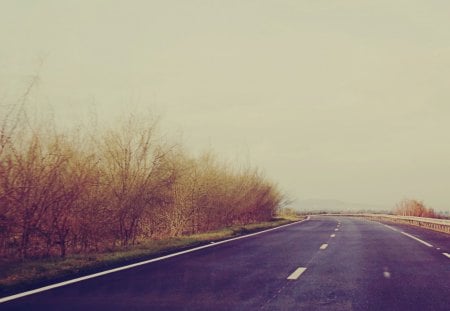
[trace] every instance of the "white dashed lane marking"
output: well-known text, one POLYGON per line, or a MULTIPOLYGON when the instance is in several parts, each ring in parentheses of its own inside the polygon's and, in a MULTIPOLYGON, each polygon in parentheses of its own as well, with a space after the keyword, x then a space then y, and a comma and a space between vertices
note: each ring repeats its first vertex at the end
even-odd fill
POLYGON ((325 250, 328 246, 328 244, 322 244, 320 247, 321 250, 325 250))
POLYGON ((297 268, 291 275, 289 275, 287 279, 290 280, 297 280, 301 275, 302 274, 306 271, 307 268, 305 267, 301 267, 297 268))

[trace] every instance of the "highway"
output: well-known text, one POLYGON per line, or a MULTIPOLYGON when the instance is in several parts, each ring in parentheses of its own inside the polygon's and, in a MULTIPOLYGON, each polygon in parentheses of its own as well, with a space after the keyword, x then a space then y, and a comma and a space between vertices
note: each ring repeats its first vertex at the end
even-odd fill
POLYGON ((121 271, 112 273, 1 303, 0 310, 240 310, 450 310, 450 235, 404 225, 387 225, 358 218, 331 216, 312 216, 309 220, 246 238, 232 241, 121 271))

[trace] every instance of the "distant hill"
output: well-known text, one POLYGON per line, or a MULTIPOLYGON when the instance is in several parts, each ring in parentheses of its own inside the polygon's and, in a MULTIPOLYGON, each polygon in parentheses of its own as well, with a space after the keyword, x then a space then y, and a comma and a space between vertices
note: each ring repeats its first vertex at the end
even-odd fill
POLYGON ((298 200, 293 202, 289 207, 300 212, 390 212, 393 207, 371 204, 357 203, 353 203, 330 199, 307 199, 305 200, 298 200))

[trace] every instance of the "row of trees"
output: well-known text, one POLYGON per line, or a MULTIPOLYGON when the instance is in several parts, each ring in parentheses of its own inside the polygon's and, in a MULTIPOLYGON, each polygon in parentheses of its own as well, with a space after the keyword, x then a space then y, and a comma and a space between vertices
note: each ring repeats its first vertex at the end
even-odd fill
POLYGON ((423 217, 436 218, 439 216, 435 212, 433 208, 426 207, 424 203, 420 201, 413 199, 405 199, 396 204, 394 211, 395 215, 408 216, 412 216, 423 217))
POLYGON ((138 122, 134 117, 115 129, 85 133, 75 132, 62 134, 47 128, 17 127, 16 123, 4 123, 0 135, 0 256, 6 258, 21 258, 50 256, 104 250, 138 243, 142 240, 177 236, 208 231, 231 225, 271 220, 283 199, 276 186, 267 180, 258 170, 251 168, 237 168, 218 161, 210 153, 195 157, 188 155, 181 147, 166 144, 157 133, 155 122, 138 122))

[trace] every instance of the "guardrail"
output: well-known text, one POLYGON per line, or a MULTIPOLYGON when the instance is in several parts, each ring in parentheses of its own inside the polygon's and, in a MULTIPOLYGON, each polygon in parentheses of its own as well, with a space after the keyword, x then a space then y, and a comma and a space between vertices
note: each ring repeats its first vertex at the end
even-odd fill
POLYGON ((428 218, 422 217, 406 216, 402 216, 383 214, 333 214, 336 215, 347 216, 364 217, 370 219, 381 221, 385 221, 397 223, 402 223, 422 227, 436 231, 443 232, 450 234, 450 220, 444 219, 428 218))

